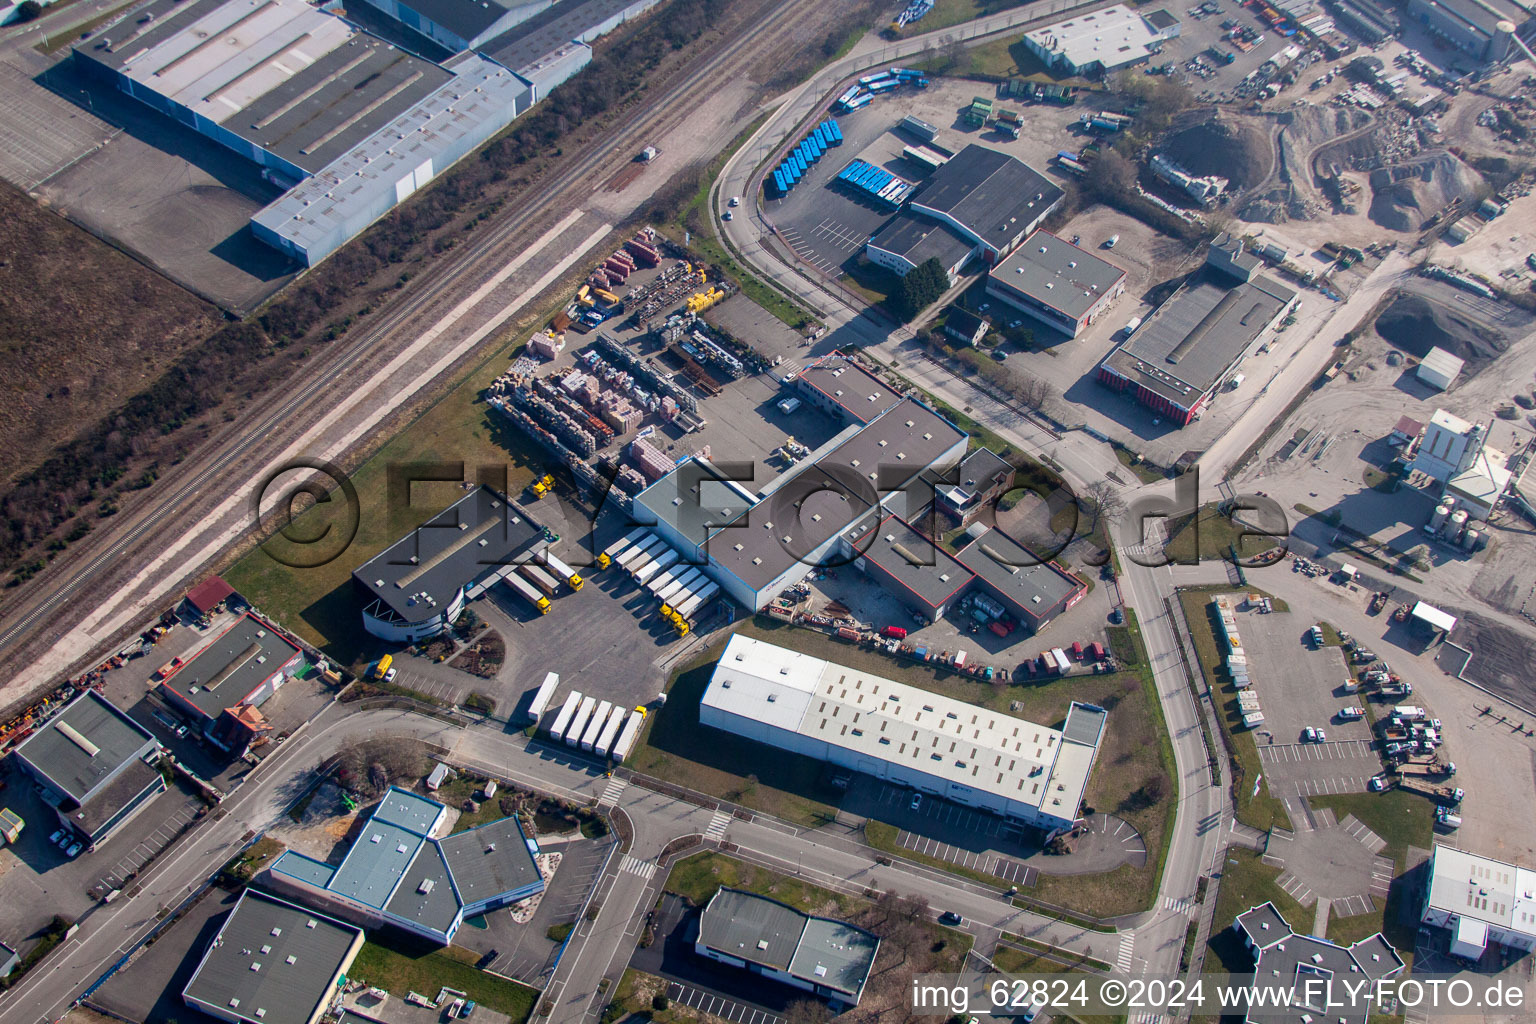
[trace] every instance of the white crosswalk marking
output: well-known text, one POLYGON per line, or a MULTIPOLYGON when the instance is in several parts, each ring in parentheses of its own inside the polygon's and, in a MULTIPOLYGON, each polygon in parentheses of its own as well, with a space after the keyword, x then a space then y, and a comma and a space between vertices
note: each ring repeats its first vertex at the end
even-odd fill
POLYGON ((716 810, 714 815, 704 833, 705 839, 717 841, 721 840, 724 836, 731 819, 731 815, 723 810, 716 810))
POLYGON ((1117 959, 1117 968, 1120 973, 1127 974, 1131 972, 1133 963, 1133 954, 1135 937, 1133 932, 1121 932, 1120 946, 1117 959))
POLYGON ((600 807, 616 805, 619 797, 627 787, 628 783, 626 779, 615 776, 610 778, 603 792, 599 797, 597 803, 600 807))
POLYGON ((1165 908, 1179 913, 1187 912, 1192 905, 1193 901, 1189 898, 1164 897, 1164 904, 1165 908))
POLYGON ((657 866, 655 862, 642 860, 626 853, 621 862, 620 870, 647 879, 651 878, 655 873, 657 866))

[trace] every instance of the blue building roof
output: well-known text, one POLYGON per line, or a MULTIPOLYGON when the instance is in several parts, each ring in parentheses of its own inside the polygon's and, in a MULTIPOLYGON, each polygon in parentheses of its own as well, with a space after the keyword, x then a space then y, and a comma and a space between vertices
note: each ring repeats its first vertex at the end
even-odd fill
POLYGON ((268 869, 320 888, 327 888, 335 872, 335 868, 290 849, 280 856, 268 869))
POLYGON ((382 910, 425 841, 422 835, 379 820, 375 817, 370 819, 326 888, 371 907, 382 910))
POLYGON ((444 805, 436 801, 397 787, 392 787, 372 816, 373 821, 391 824, 423 836, 429 835, 445 811, 444 805))

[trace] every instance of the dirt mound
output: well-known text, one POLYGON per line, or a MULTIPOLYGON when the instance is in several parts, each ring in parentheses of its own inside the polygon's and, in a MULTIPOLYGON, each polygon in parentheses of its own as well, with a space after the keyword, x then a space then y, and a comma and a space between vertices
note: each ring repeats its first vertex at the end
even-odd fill
POLYGON ((1416 231, 1433 215, 1441 210, 1454 198, 1470 199, 1484 182, 1481 176, 1451 153, 1441 152, 1412 162, 1377 169, 1369 176, 1372 195, 1370 218, 1379 225, 1397 231, 1416 231))
POLYGON ((1273 157, 1272 148, 1268 136, 1262 129, 1226 118, 1215 117, 1176 132, 1169 137, 1162 151, 1191 174, 1197 176, 1215 175, 1228 178, 1234 190, 1244 189, 1259 183, 1269 174, 1273 157))
POLYGON ((1447 351, 1466 361, 1464 371, 1469 377, 1509 348, 1510 339, 1503 334, 1474 323, 1452 310, 1423 296, 1400 293, 1376 320, 1375 329, 1380 336, 1395 346, 1422 357, 1434 346, 1447 351))
POLYGON ((1275 224, 1282 224, 1292 220, 1311 220, 1317 213, 1287 185, 1281 185, 1274 188, 1254 194, 1240 210, 1239 215, 1245 221, 1275 224))

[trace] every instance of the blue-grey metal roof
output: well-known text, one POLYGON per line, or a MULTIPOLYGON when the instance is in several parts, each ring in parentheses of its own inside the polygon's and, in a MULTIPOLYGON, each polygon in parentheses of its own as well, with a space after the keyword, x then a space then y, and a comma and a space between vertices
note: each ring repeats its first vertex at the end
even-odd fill
POLYGON ((516 25, 478 48, 482 53, 511 70, 519 72, 573 41, 589 41, 595 34, 589 31, 631 7, 643 9, 655 2, 639 3, 635 0, 561 0, 551 7, 516 25))
POLYGON ((860 993, 871 969, 878 949, 879 939, 871 933, 844 922, 812 916, 807 919, 804 931, 790 964, 789 973, 805 980, 854 997, 860 993))
POLYGON ((1040 556, 1021 545, 996 528, 990 528, 957 553, 957 559, 999 593, 1018 606, 1038 616, 1047 613, 1083 584, 1040 556))
POLYGON ((946 223, 909 212, 903 211, 896 214, 871 237, 869 245, 904 258, 914 266, 919 266, 931 258, 938 259, 946 271, 959 265, 973 252, 976 244, 946 223))
POLYGON ((382 909, 387 903, 403 875, 425 841, 420 834, 371 818, 364 827, 329 884, 329 889, 369 906, 382 909))
POLYGON ((807 982, 830 989, 857 1000, 878 951, 879 939, 871 933, 844 922, 809 915, 775 900, 745 891, 722 887, 718 889, 700 917, 700 940, 709 947, 727 955, 782 971, 807 982))
POLYGON ((423 836, 428 835, 444 811, 444 804, 392 785, 372 816, 373 820, 391 824, 423 836))
POLYGON ((16 749, 15 754, 61 793, 80 804, 114 777, 128 762, 141 758, 157 746, 155 738, 104 697, 92 690, 87 690, 46 722, 16 749))
POLYGON ((186 1001, 203 1004, 224 1019, 232 1016, 258 1024, 305 1024, 331 995, 333 980, 348 968, 362 937, 361 929, 256 890, 246 889, 218 932, 182 993, 186 1001))
POLYGON ((292 850, 287 850, 267 869, 273 872, 286 875, 319 888, 326 888, 336 872, 334 867, 292 850))

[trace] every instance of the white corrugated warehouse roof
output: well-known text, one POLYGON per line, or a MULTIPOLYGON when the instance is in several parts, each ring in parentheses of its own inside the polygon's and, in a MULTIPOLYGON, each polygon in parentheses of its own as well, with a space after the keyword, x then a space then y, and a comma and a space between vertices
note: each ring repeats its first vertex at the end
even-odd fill
MULTIPOLYGON (((730 640, 701 703, 746 719, 765 722, 857 753, 861 757, 897 763, 943 780, 1040 808, 1043 812, 1067 819, 1074 817, 1091 769, 1101 728, 1091 727, 1092 744, 1066 738, 1063 732, 858 670, 798 653, 739 634, 730 640)), ((1073 712, 1102 720, 1103 711, 1074 703, 1073 712)))
POLYGON ((1432 347, 1422 360, 1417 372, 1418 378, 1442 389, 1448 388, 1453 383, 1464 367, 1464 360, 1439 347, 1432 347))
POLYGON ((1530 935, 1536 935, 1536 871, 1438 844, 1435 849, 1426 907, 1530 935))

